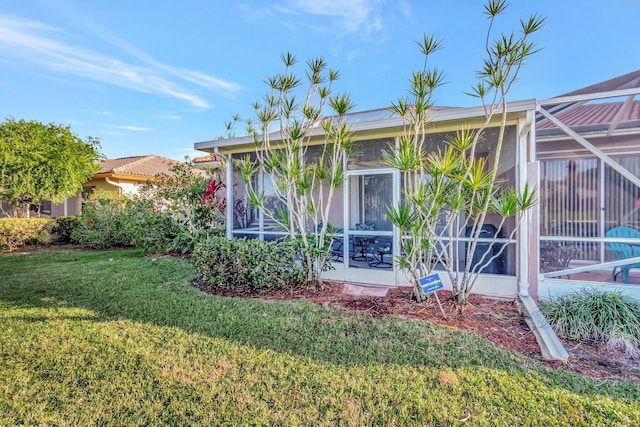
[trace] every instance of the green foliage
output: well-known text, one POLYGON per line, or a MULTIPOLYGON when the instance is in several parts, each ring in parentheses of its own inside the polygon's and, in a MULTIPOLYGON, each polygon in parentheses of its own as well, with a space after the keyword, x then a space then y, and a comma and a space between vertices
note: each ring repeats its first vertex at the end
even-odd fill
POLYGON ((221 236, 224 232, 226 201, 224 194, 225 185, 217 177, 215 171, 204 171, 196 169, 189 163, 181 163, 172 166, 170 175, 159 175, 156 183, 149 183, 133 198, 129 205, 130 217, 130 234, 134 244, 143 249, 153 251, 178 251, 184 253, 192 251, 197 242, 213 236, 221 236))
POLYGON ((494 253, 493 246, 507 218, 514 217, 516 225, 507 237, 514 237, 524 212, 536 203, 535 190, 525 186, 519 190, 505 187, 498 174, 507 121, 506 97, 517 78, 524 60, 536 51, 529 37, 543 26, 544 18, 533 16, 526 22, 521 21, 520 35, 501 35, 492 41, 492 31, 496 17, 504 13, 508 5, 504 0, 489 0, 485 6, 485 12, 489 18, 486 46, 486 58, 482 70, 478 72, 478 85, 471 94, 480 98, 485 108, 485 122, 476 129, 462 129, 444 142, 444 146, 426 155, 426 130, 429 124, 429 112, 433 105, 434 93, 445 81, 442 71, 429 65, 430 56, 441 48, 441 43, 432 36, 425 36, 418 45, 424 57, 423 70, 413 72, 408 96, 391 105, 390 110, 403 118, 404 126, 402 134, 389 149, 384 158, 385 164, 400 171, 403 175, 405 203, 401 206, 388 208, 388 217, 406 239, 401 243, 403 253, 397 263, 410 274, 414 289, 413 297, 420 302, 426 299, 418 278, 430 274, 437 264, 445 268, 451 281, 454 295, 460 305, 464 305, 478 277, 507 246, 502 244, 498 253, 494 253), (477 150, 483 140, 485 130, 490 127, 497 128, 497 142, 488 158, 478 156, 477 150), (489 237, 492 241, 479 247, 478 242, 490 214, 499 217, 495 235, 489 237), (474 255, 483 246, 487 248, 476 263, 472 262, 474 255), (462 244, 467 248, 465 256, 459 249, 462 244))
POLYGON ((128 231, 129 212, 127 208, 127 198, 110 192, 97 192, 88 200, 84 203, 82 213, 78 224, 72 232, 70 238, 72 242, 96 249, 102 249, 114 247, 130 246, 132 242, 131 236, 128 231))
POLYGON ((190 262, 181 259, 141 257, 140 251, 125 250, 111 251, 58 250, 0 256, 0 404, 3 425, 355 425, 638 425, 640 421, 640 385, 625 381, 597 380, 541 367, 536 360, 513 355, 474 334, 392 316, 373 317, 366 314, 317 305, 304 300, 278 301, 210 296, 187 285, 193 274, 190 262))
POLYGON ((591 341, 605 344, 610 348, 620 348, 624 350, 632 357, 640 357, 640 303, 625 295, 619 290, 608 292, 595 289, 585 289, 578 292, 562 296, 547 302, 542 302, 540 306, 541 310, 545 315, 556 332, 574 341, 591 341))
POLYGON ((69 243, 71 242, 71 235, 73 231, 80 225, 81 221, 80 216, 61 216, 55 218, 52 229, 52 234, 54 234, 58 242, 69 243))
POLYGON ((109 192, 99 192, 92 194, 85 203, 77 226, 71 237, 74 242, 93 248, 104 248, 133 245, 143 250, 152 252, 175 251, 184 253, 190 252, 198 241, 223 234, 224 230, 225 199, 221 194, 225 187, 221 182, 210 178, 208 174, 185 163, 172 166, 171 175, 158 175, 156 182, 149 182, 141 188, 138 194, 128 197, 109 192))
POLYGON ((157 209, 154 200, 134 196, 133 200, 128 201, 128 216, 125 227, 126 231, 134 246, 148 252, 160 252, 169 250, 182 231, 170 211, 157 209))
POLYGON ((337 188, 341 188, 344 182, 343 160, 353 152, 353 143, 350 130, 346 122, 346 115, 355 107, 348 94, 333 94, 332 85, 340 77, 337 71, 328 69, 326 61, 322 57, 307 61, 306 80, 296 76, 293 69, 297 62, 294 55, 287 53, 281 56, 285 71, 266 79, 268 91, 262 102, 255 102, 254 118, 247 120, 247 134, 253 138, 256 148, 256 162, 247 157, 236 164, 248 189, 246 199, 251 207, 259 208, 296 242, 296 253, 298 258, 307 272, 307 282, 321 284, 320 273, 331 260, 327 226, 316 228, 321 224, 327 224, 333 197, 337 188), (308 152, 314 128, 320 126, 324 131, 324 140, 313 148, 321 153, 312 159, 308 152), (261 180, 253 178, 262 173, 273 183, 274 195, 266 196, 255 184, 261 180), (279 137, 272 140, 273 125, 279 126, 279 137), (275 209, 269 209, 267 205, 274 205, 275 209), (322 114, 328 118, 320 120, 322 114))
POLYGON ((0 124, 0 199, 19 206, 28 203, 38 204, 44 200, 59 202, 77 193, 81 186, 99 170, 98 162, 101 158, 98 139, 89 137, 85 142, 72 133, 68 126, 57 125, 53 123, 47 125, 34 121, 16 120, 9 118, 0 124))
POLYGON ((51 223, 51 219, 41 218, 0 218, 0 249, 5 250, 12 251, 22 246, 32 244, 48 244, 51 239, 50 233, 51 223))
POLYGON ((258 290, 263 291, 272 288, 292 288, 299 285, 303 281, 305 272, 295 263, 295 255, 294 244, 288 241, 267 241, 240 239, 227 239, 223 237, 213 237, 196 244, 192 257, 192 261, 196 270, 196 281, 212 288, 233 289, 250 292, 258 290))

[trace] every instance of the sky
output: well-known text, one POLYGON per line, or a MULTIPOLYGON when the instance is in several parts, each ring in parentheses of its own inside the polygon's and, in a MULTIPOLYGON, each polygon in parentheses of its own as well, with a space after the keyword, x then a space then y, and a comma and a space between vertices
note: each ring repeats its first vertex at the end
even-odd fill
MULTIPOLYGON (((475 82, 475 72, 481 67, 488 23, 481 0, 287 0, 268 1, 156 0, 0 0, 0 113, 2 117, 68 125, 80 138, 99 137, 104 155, 109 158, 155 154, 180 160, 206 154, 193 150, 193 143, 214 139, 224 134, 224 125, 235 113, 246 119, 252 114, 252 104, 266 93, 265 78, 282 71, 280 53, 291 52, 299 59, 296 70, 302 77, 306 60, 322 56, 331 68, 340 71, 342 77, 335 85, 335 91, 349 93, 358 111, 387 107, 406 93, 411 72, 423 66, 416 42, 428 33, 443 41, 444 49, 434 55, 431 63, 444 71, 447 83, 435 93, 438 106, 474 106, 478 101, 465 94, 475 82)), ((535 14, 547 17, 546 24, 534 38, 541 50, 529 59, 510 95, 510 100, 549 98, 640 69, 640 0, 512 0, 508 13, 498 19, 497 31, 511 32, 518 29, 520 19, 535 14)), ((235 134, 243 134, 240 124, 235 134)))

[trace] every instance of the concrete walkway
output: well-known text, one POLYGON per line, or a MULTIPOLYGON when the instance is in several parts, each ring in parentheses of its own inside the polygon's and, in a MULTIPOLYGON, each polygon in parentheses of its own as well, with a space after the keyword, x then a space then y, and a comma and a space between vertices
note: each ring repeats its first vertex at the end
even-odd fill
POLYGON ((389 288, 371 285, 344 284, 343 286, 342 293, 347 295, 360 296, 385 297, 387 294, 389 288))

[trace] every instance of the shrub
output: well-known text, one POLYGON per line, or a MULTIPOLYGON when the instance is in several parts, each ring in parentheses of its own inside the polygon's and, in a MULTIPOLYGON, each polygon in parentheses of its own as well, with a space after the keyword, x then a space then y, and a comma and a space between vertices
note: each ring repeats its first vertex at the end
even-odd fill
POLYGON ((127 201, 125 197, 109 195, 105 192, 104 194, 97 195, 90 201, 85 202, 82 215, 79 218, 79 222, 77 226, 72 232, 70 237, 72 242, 96 249, 102 249, 112 247, 131 245, 131 237, 127 231, 130 227, 127 227, 128 215, 126 207, 127 201))
POLYGON ((233 239, 229 240, 223 237, 213 237, 196 245, 191 258, 196 270, 195 280, 199 283, 212 288, 233 289, 244 291, 268 290, 270 288, 290 288, 300 285, 305 277, 305 271, 295 262, 295 250, 293 244, 288 241, 281 242, 240 239, 233 239))
POLYGON ((0 249, 12 251, 19 247, 29 244, 48 244, 51 238, 50 233, 50 227, 51 220, 44 218, 2 218, 0 221, 0 249))
POLYGON ((579 292, 563 296, 548 302, 541 303, 540 307, 555 331, 572 340, 579 341, 583 340, 606 344, 608 348, 622 348, 631 358, 640 355, 639 349, 640 343, 640 303, 623 294, 618 290, 610 292, 605 292, 594 289, 586 289, 579 292))
POLYGON ((148 252, 160 252, 169 250, 173 242, 180 233, 180 229, 170 212, 160 210, 155 208, 153 199, 136 198, 128 203, 128 215, 125 227, 133 245, 148 252))
POLYGON ((78 216, 62 216, 54 219, 51 231, 57 241, 67 243, 71 242, 71 235, 74 229, 78 227, 81 221, 78 216))

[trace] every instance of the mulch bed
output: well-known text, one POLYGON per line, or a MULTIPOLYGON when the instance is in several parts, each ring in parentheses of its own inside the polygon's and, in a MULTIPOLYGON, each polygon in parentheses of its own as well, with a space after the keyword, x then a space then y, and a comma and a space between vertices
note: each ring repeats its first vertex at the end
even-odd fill
POLYGON ((453 329, 470 331, 482 336, 505 349, 538 359, 545 365, 552 369, 565 370, 575 373, 603 380, 625 380, 640 384, 640 360, 634 360, 628 357, 621 351, 613 350, 587 343, 563 342, 570 355, 568 363, 546 361, 542 360, 536 338, 525 322, 519 307, 515 301, 489 299, 474 295, 470 296, 468 305, 460 310, 451 299, 451 293, 447 291, 437 292, 447 317, 440 312, 435 298, 431 296, 424 304, 417 304, 411 300, 411 288, 392 288, 382 297, 343 294, 343 282, 325 282, 321 289, 268 290, 268 294, 243 293, 232 290, 213 290, 200 287, 203 291, 221 296, 258 298, 272 300, 286 300, 305 299, 318 304, 343 307, 350 310, 364 311, 375 317, 392 315, 414 320, 427 321, 453 329))

